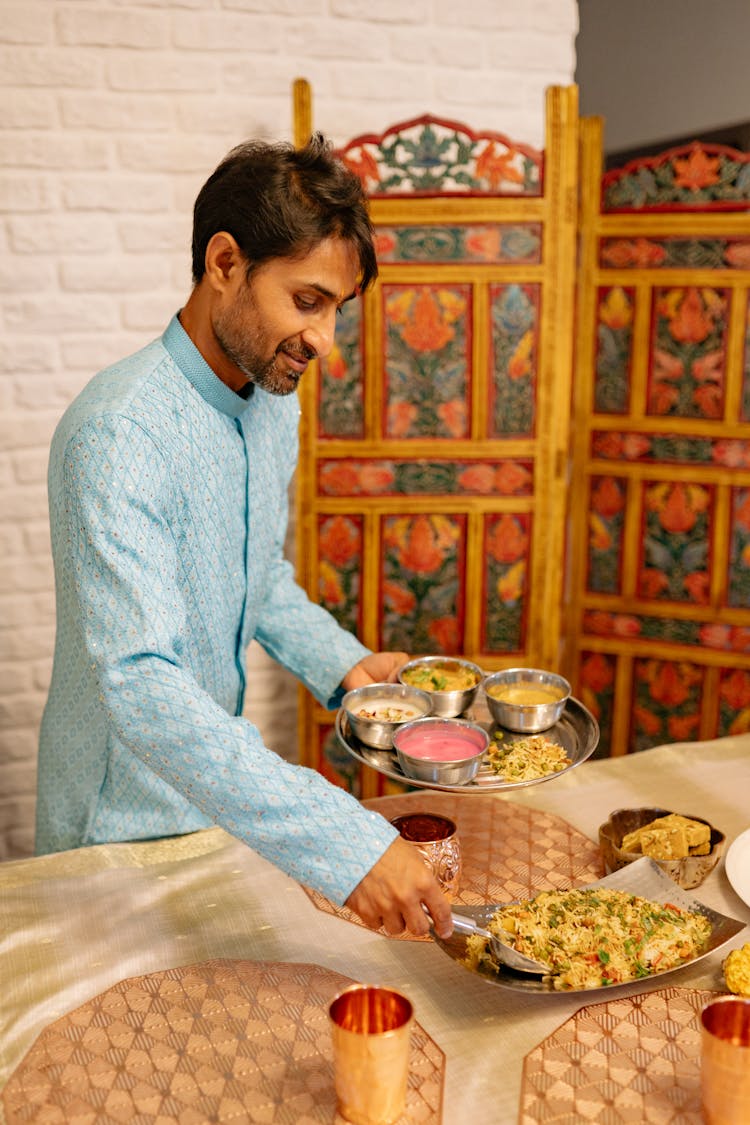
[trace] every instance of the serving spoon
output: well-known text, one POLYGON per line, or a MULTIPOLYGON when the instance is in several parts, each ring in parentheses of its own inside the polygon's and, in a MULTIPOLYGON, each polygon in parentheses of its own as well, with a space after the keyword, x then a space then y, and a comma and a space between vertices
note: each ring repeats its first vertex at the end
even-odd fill
POLYGON ((458 914, 454 910, 451 914, 454 931, 459 934, 469 936, 480 936, 488 942, 492 954, 496 960, 519 972, 530 973, 537 975, 547 975, 550 971, 550 966, 539 962, 517 951, 505 943, 496 935, 481 926, 473 919, 465 915, 458 914))

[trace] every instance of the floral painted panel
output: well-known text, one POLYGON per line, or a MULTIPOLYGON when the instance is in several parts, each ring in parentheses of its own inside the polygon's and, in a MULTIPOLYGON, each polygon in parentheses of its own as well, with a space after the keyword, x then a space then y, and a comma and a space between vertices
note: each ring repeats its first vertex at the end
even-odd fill
POLYGON ((601 240, 599 248, 600 266, 604 268, 632 269, 666 268, 713 269, 733 268, 743 270, 750 269, 750 239, 736 238, 703 239, 697 238, 638 238, 606 238, 601 240))
POLYGON ((694 645, 704 649, 739 654, 750 654, 750 628, 725 624, 700 622, 687 619, 674 619, 645 615, 614 613, 598 610, 588 610, 584 616, 584 630, 589 635, 633 640, 640 639, 687 645, 694 645))
POLYGON ((361 332, 361 301, 355 300, 347 302, 342 308, 340 316, 337 320, 335 342, 329 356, 319 361, 319 395, 318 414, 319 436, 323 438, 357 438, 363 436, 363 386, 361 332))
POLYGON ((396 124, 380 135, 368 134, 353 139, 337 154, 360 179, 369 196, 387 195, 478 194, 539 196, 542 189, 542 153, 527 146, 516 144, 501 134, 489 132, 476 133, 461 124, 427 115, 396 124))
POLYGON ((702 647, 738 654, 750 655, 750 627, 716 623, 700 625, 699 642, 702 647))
POLYGON ((616 286, 608 288, 600 288, 598 292, 597 319, 597 351, 595 363, 594 408, 597 412, 621 414, 628 411, 630 396, 630 377, 632 354, 632 335, 634 300, 634 289, 616 286))
POLYGON ((610 655, 594 652, 582 652, 578 688, 581 700, 598 722, 600 730, 600 739, 592 757, 607 758, 610 752, 616 673, 616 658, 610 655))
POLYGON ((639 158, 605 174, 602 180, 603 211, 640 210, 709 210, 745 209, 750 201, 750 155, 725 146, 694 143, 669 150, 654 157, 639 158))
POLYGON ((384 432, 388 438, 464 438, 468 436, 470 407, 469 384, 471 361, 471 287, 467 285, 387 285, 383 285, 386 385, 384 432))
POLYGON ((383 517, 381 522, 382 552, 381 578, 382 606, 380 643, 382 648, 417 653, 452 654, 462 651, 464 631, 464 589, 466 517, 462 515, 416 514, 383 517))
POLYGON ((691 287, 655 289, 651 365, 648 390, 648 410, 649 414, 710 419, 722 418, 724 406, 728 291, 706 287, 691 287))
POLYGON ((532 436, 534 431, 538 349, 540 291, 538 285, 521 285, 516 283, 490 286, 490 307, 492 346, 490 381, 489 437, 532 436))
POLYGON ((525 645, 525 608, 527 600, 528 571, 531 535, 531 515, 504 513, 486 517, 484 537, 485 577, 485 619, 483 623, 482 650, 491 653, 521 652, 525 645))
POLYGON ((318 522, 319 603, 329 610, 342 627, 356 634, 360 633, 360 579, 362 564, 363 526, 361 517, 345 515, 320 516, 318 522))
POLYGON ((613 594, 619 593, 622 557, 624 517, 627 494, 627 482, 619 477, 592 477, 589 510, 589 531, 587 588, 590 592, 613 594))
POLYGON ((320 461, 318 467, 318 489, 322 496, 464 495, 530 496, 533 492, 533 461, 511 459, 494 461, 386 460, 348 458, 320 461))
POLYGON ((648 434, 636 432, 592 431, 592 456, 601 460, 682 464, 711 464, 728 468, 750 468, 750 440, 704 437, 668 434, 648 434))
POLYGON ((705 669, 685 661, 676 662, 653 659, 643 659, 634 661, 634 673, 631 742, 631 750, 639 751, 665 743, 695 740, 699 734, 701 703, 704 685, 705 669))
POLYGON ((744 734, 750 732, 750 671, 738 668, 722 670, 719 693, 719 728, 716 735, 720 736, 744 734))
POLYGON ((643 529, 637 594, 641 597, 706 605, 709 598, 709 546, 711 538, 711 520, 714 492, 713 488, 685 482, 656 482, 644 485, 643 506, 643 529))
POLYGON ((750 295, 748 295, 746 308, 745 331, 744 355, 741 412, 741 421, 750 422, 750 295))
POLYGON ((732 490, 732 518, 728 594, 728 604, 733 607, 750 609, 750 489, 739 488, 732 490))
POLYGON ((402 263, 468 263, 472 262, 512 264, 540 264, 542 252, 542 228, 540 223, 499 224, 488 224, 395 226, 377 226, 375 234, 375 246, 379 264, 402 263))

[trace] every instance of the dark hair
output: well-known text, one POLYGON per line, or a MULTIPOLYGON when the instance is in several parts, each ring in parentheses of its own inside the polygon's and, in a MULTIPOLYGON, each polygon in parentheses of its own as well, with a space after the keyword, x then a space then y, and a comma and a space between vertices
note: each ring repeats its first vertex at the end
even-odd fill
POLYGON ((301 258, 326 238, 337 237, 351 244, 357 252, 360 268, 360 287, 364 290, 378 276, 372 226, 367 209, 365 192, 358 178, 334 155, 330 143, 320 133, 313 135, 305 146, 296 149, 289 143, 245 142, 229 152, 203 186, 195 200, 192 249, 193 281, 199 282, 205 271, 205 251, 212 236, 221 229, 233 235, 247 260, 249 272, 270 258, 301 258))

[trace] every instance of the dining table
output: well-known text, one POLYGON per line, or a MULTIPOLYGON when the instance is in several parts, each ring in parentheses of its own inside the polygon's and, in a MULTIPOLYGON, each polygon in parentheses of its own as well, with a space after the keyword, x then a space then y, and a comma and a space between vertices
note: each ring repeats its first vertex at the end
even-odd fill
POLYGON ((471 901, 507 901, 523 890, 585 883, 602 876, 598 828, 618 808, 656 807, 706 819, 726 837, 720 860, 692 895, 709 908, 744 924, 723 947, 669 973, 594 992, 523 991, 494 984, 451 958, 433 939, 373 932, 347 911, 299 884, 219 827, 164 839, 101 845, 0 863, 0 1113, 4 1122, 36 1121, 279 1122, 337 1121, 326 1009, 329 998, 352 981, 398 989, 412 1001, 416 1023, 409 1099, 403 1120, 461 1125, 533 1125, 537 1122, 700 1122, 696 1012, 711 994, 726 992, 722 964, 728 952, 750 941, 750 897, 730 883, 724 862, 733 842, 750 828, 750 733, 711 740, 670 744, 619 757, 590 759, 542 783, 486 793, 444 793, 423 788, 367 801, 383 815, 426 808, 447 811, 458 822, 471 901))

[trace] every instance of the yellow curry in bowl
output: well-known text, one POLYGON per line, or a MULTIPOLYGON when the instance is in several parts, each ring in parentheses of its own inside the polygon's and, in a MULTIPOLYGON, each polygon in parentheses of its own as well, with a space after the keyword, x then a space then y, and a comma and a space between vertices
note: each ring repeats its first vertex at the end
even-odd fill
POLYGON ((402 680, 410 685, 425 691, 465 691, 473 688, 479 683, 479 678, 475 672, 462 665, 447 661, 443 663, 428 663, 416 665, 405 670, 402 675, 402 680))
POLYGON ((499 701, 517 706, 537 706, 556 702, 563 698, 565 693, 552 685, 536 684, 525 682, 517 682, 513 683, 499 684, 492 685, 486 689, 488 694, 499 701))

